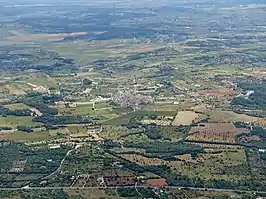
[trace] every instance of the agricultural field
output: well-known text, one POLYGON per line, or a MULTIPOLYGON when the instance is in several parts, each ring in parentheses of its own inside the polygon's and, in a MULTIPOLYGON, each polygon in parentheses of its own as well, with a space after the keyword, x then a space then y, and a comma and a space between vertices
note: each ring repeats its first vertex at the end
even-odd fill
POLYGON ((231 123, 202 123, 195 127, 192 127, 187 138, 187 140, 198 140, 203 141, 218 142, 222 142, 235 143, 237 135, 243 134, 247 134, 251 133, 247 129, 243 128, 237 128, 231 123))
POLYGON ((116 113, 113 110, 112 106, 111 106, 108 104, 97 104, 93 105, 93 103, 91 104, 81 104, 77 103, 77 106, 72 108, 65 107, 63 108, 58 108, 58 110, 60 115, 76 115, 89 116, 98 117, 102 119, 100 120, 106 120, 118 117, 116 113))
POLYGON ((29 116, 8 116, 6 117, 0 117, 0 126, 7 127, 15 127, 19 125, 30 126, 34 126, 43 125, 43 124, 38 122, 34 122, 32 121, 33 117, 29 116))
POLYGON ((178 112, 172 124, 173 125, 179 126, 182 125, 191 125, 194 121, 194 120, 198 118, 198 114, 194 112, 190 111, 181 111, 179 112, 178 112))
POLYGON ((215 122, 233 122, 240 121, 248 123, 249 122, 254 122, 258 120, 258 118, 256 117, 249 116, 245 114, 238 114, 234 112, 230 111, 214 111, 210 113, 210 121, 215 122))
POLYGON ((132 162, 136 162, 141 165, 145 165, 154 166, 162 165, 169 166, 173 173, 181 173, 191 179, 198 177, 199 178, 205 181, 212 180, 221 180, 221 179, 230 181, 235 180, 246 180, 251 179, 251 176, 247 175, 248 167, 246 162, 245 153, 243 149, 226 150, 216 149, 206 149, 207 154, 198 154, 197 157, 191 157, 191 155, 178 155, 176 159, 181 159, 176 161, 169 161, 163 160, 156 158, 148 158, 144 156, 131 154, 129 155, 125 154, 120 156, 132 162))
POLYGON ((205 107, 207 106, 203 104, 201 105, 190 108, 196 112, 202 113, 208 117, 210 122, 219 123, 228 123, 235 122, 239 121, 248 123, 251 122, 255 122, 260 118, 256 117, 250 116, 246 114, 242 114, 234 112, 235 111, 222 110, 216 109, 216 110, 211 107, 205 107))
POLYGON ((48 134, 50 133, 46 131, 35 132, 27 133, 20 131, 15 131, 17 132, 10 133, 0 134, 0 140, 20 141, 24 142, 39 141, 43 141, 56 138, 55 137, 55 135, 48 134))
POLYGON ((10 104, 3 106, 12 110, 18 110, 16 109, 21 110, 26 109, 30 109, 33 107, 30 107, 22 103, 19 103, 15 104, 10 104))

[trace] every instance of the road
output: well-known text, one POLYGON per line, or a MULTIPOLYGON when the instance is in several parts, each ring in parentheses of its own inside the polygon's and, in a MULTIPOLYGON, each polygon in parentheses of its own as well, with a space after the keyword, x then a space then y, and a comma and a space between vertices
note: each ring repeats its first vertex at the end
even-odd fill
POLYGON ((70 154, 72 152, 76 150, 83 145, 81 144, 77 144, 74 149, 69 150, 66 155, 62 160, 59 166, 54 172, 43 178, 44 179, 46 179, 50 177, 59 172, 60 172, 60 171, 65 160, 70 154))
MULTIPOLYGON (((60 189, 67 190, 78 190, 76 189, 83 190, 104 189, 104 187, 103 187, 27 187, 23 188, 0 188, 0 191, 9 191, 26 190, 56 190, 60 189)), ((176 189, 182 190, 186 189, 202 191, 207 191, 226 192, 233 192, 244 193, 255 194, 253 193, 260 194, 266 194, 266 191, 260 191, 242 190, 224 189, 206 188, 185 187, 174 186, 166 186, 163 188, 176 189)), ((125 188, 155 188, 152 186, 138 186, 132 185, 134 186, 124 186, 106 187, 110 189, 125 188)))

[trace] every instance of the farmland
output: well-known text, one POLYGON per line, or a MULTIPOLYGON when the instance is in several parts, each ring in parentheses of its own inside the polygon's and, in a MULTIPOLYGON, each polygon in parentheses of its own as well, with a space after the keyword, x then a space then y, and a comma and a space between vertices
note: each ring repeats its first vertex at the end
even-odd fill
POLYGON ((51 1, 38 0, 34 1, 0 1, 2 9, 0 13, 0 158, 0 198, 9 199, 38 198, 156 198, 259 198, 266 189, 266 121, 265 44, 266 46, 265 2, 260 0, 217 1, 211 0, 183 1, 161 0, 155 1, 141 0, 131 1, 85 1, 81 0, 51 1), (9 191, 9 187, 21 189, 9 191))
POLYGON ((32 119, 34 117, 26 116, 20 117, 12 116, 9 116, 5 117, 1 117, 0 120, 0 125, 3 126, 12 127, 16 127, 18 125, 33 126, 37 125, 41 125, 41 123, 33 122, 32 119))
POLYGON ((224 149, 208 148, 210 149, 206 150, 207 154, 198 154, 196 158, 189 155, 178 155, 177 158, 181 160, 171 161, 167 161, 156 158, 148 158, 144 156, 131 154, 133 155, 124 154, 122 157, 133 162, 136 162, 141 165, 154 165, 152 166, 164 165, 169 166, 174 173, 179 172, 189 177, 189 178, 193 178, 196 176, 203 180, 212 180, 216 179, 232 180, 250 179, 251 177, 247 175, 248 169, 246 162, 245 154, 243 149, 232 149, 228 150, 224 149))
POLYGON ((190 111, 182 111, 184 112, 180 111, 182 112, 178 112, 173 122, 173 125, 178 125, 176 126, 185 125, 191 125, 193 122, 198 116, 199 115, 194 112, 190 111))
POLYGON ((235 143, 236 136, 240 134, 247 134, 250 132, 246 129, 242 128, 236 128, 233 124, 229 123, 208 123, 206 124, 202 123, 196 127, 192 127, 189 133, 188 140, 196 140, 207 141, 220 142, 224 142, 235 143))

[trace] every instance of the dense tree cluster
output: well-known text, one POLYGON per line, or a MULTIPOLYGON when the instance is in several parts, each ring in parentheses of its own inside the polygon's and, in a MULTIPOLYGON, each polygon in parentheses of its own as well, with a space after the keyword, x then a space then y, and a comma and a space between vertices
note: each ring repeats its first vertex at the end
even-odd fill
POLYGON ((146 150, 146 153, 169 153, 182 154, 193 153, 195 152, 200 153, 204 152, 203 148, 202 147, 190 144, 188 144, 180 142, 163 142, 158 141, 154 142, 140 142, 136 143, 130 142, 132 143, 127 143, 124 145, 128 147, 141 148, 146 150))
POLYGON ((25 174, 31 173, 43 174, 47 174, 51 173, 55 170, 56 170, 64 156, 65 156, 68 150, 70 150, 70 147, 64 146, 63 146, 59 149, 54 150, 44 147, 34 148, 34 149, 27 146, 23 144, 19 143, 9 142, 11 143, 0 145, 0 157, 1 155, 0 167, 4 172, 8 172, 12 167, 14 161, 21 161, 27 160, 25 167, 25 168, 22 173, 25 174), (49 159, 53 160, 49 163, 48 161, 49 159))
POLYGON ((21 110, 20 109, 12 110, 4 107, 0 105, 0 116, 6 116, 10 115, 19 116, 31 116, 32 114, 32 113, 29 109, 25 109, 21 110))
POLYGON ((155 125, 147 125, 145 129, 144 134, 146 135, 151 139, 156 139, 154 140, 161 139, 163 137, 160 132, 160 129, 155 125))
POLYGON ((33 118, 33 122, 41 122, 48 125, 53 125, 70 124, 84 124, 91 123, 91 120, 89 118, 81 116, 63 116, 47 115, 43 115, 35 118, 33 118))
POLYGON ((91 80, 87 78, 86 77, 83 81, 83 85, 86 87, 87 86, 89 86, 93 83, 92 80, 91 80))
MULTIPOLYGON (((204 153, 204 149, 202 147, 190 144, 188 144, 180 142, 169 142, 155 141, 153 142, 140 142, 134 143, 132 142, 128 143, 124 143, 123 146, 126 147, 134 148, 145 149, 145 153, 139 153, 141 155, 151 158, 160 158, 166 160, 176 160, 176 155, 187 154, 191 154, 194 158, 199 153, 204 153)), ((104 147, 109 150, 115 147, 119 147, 121 146, 118 142, 108 141, 104 143, 104 147)), ((131 154, 132 152, 123 152, 131 154)), ((133 153, 137 154, 137 151, 133 153)))
POLYGON ((17 130, 20 131, 27 132, 28 133, 33 132, 32 128, 30 127, 19 125, 18 127, 17 125, 17 130))
POLYGON ((237 85, 245 91, 255 91, 250 96, 246 97, 238 97, 234 99, 233 98, 232 104, 235 105, 241 106, 245 108, 253 109, 266 110, 266 82, 264 81, 261 83, 239 83, 241 84, 237 85))
POLYGON ((0 131, 3 130, 12 130, 12 128, 10 127, 0 127, 0 131))
POLYGON ((137 190, 134 188, 119 188, 118 187, 117 192, 120 195, 118 196, 125 197, 140 198, 144 197, 145 198, 149 198, 158 199, 161 197, 156 194, 155 193, 152 189, 153 188, 138 188, 138 193, 137 190), (141 193, 141 197, 140 195, 141 193))
POLYGON ((61 100, 63 96, 59 95, 44 95, 40 93, 28 93, 24 98, 22 101, 25 105, 31 106, 37 109, 44 114, 53 115, 57 115, 58 112, 56 108, 53 108, 48 106, 49 104, 53 104, 57 101, 61 100))

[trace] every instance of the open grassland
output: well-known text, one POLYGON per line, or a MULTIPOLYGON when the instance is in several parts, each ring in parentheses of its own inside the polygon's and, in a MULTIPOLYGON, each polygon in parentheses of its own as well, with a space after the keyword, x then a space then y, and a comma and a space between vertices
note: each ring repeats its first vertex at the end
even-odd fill
POLYGON ((63 135, 70 134, 70 132, 68 128, 58 128, 60 129, 48 130, 49 135, 52 136, 63 135))
POLYGON ((1 86, 0 91, 1 93, 13 95, 23 95, 27 93, 30 89, 30 87, 25 83, 21 83, 11 82, 7 84, 6 84, 3 86, 1 86))
POLYGON ((161 134, 163 138, 168 139, 172 141, 180 141, 184 138, 184 134, 183 132, 179 132, 167 131, 166 129, 162 131, 161 134))
POLYGON ((117 116, 116 114, 112 112, 112 108, 107 108, 97 109, 93 110, 92 107, 80 107, 78 108, 70 108, 70 110, 71 114, 76 115, 93 116, 102 116, 107 119, 113 118, 117 116))
POLYGON ((264 127, 266 127, 266 118, 262 118, 258 119, 255 123, 257 125, 264 127))
POLYGON ((238 122, 236 121, 247 122, 254 122, 258 120, 259 118, 246 115, 247 114, 239 114, 232 111, 216 110, 218 109, 211 108, 207 108, 205 104, 197 106, 191 108, 192 110, 208 115, 209 119, 210 122, 223 123, 238 122))
POLYGON ((115 125, 104 125, 103 127, 103 131, 99 134, 102 138, 107 139, 115 140, 119 140, 127 142, 137 142, 137 141, 141 142, 150 141, 150 139, 144 134, 138 131, 130 130, 123 126, 115 125))
POLYGON ((164 111, 175 112, 175 114, 171 116, 174 116, 178 111, 181 111, 186 109, 194 105, 192 104, 187 103, 183 104, 175 104, 171 102, 155 102, 154 104, 148 105, 144 107, 144 110, 155 111, 164 111))
POLYGON ((179 112, 178 112, 172 124, 173 125, 177 126, 184 125, 191 125, 195 120, 198 116, 198 114, 192 111, 181 111, 179 112))
POLYGON ((238 121, 245 122, 255 122, 258 118, 250 116, 243 114, 238 114, 232 111, 223 111, 215 110, 217 111, 212 111, 210 114, 210 121, 215 122, 234 122, 238 121))
POLYGON ((69 107, 61 108, 59 106, 58 110, 60 115, 80 115, 85 116, 98 117, 102 120, 112 119, 113 118, 114 118, 119 116, 115 113, 110 105, 106 103, 99 104, 95 104, 95 108, 93 108, 93 104, 84 102, 85 103, 79 102, 78 102, 76 107, 67 108, 69 107))
POLYGON ((224 142, 235 143, 236 141, 236 136, 240 134, 245 133, 247 134, 251 132, 247 129, 243 128, 237 128, 231 123, 203 123, 196 126, 192 127, 186 140, 210 141, 211 142, 224 142))
POLYGON ((52 87, 57 86, 57 81, 56 83, 55 79, 44 77, 34 77, 36 78, 32 78, 28 80, 27 79, 27 83, 29 83, 31 85, 42 86, 46 88, 48 88, 52 87))
POLYGON ((114 125, 105 125, 103 126, 103 130, 100 134, 100 136, 106 139, 117 140, 120 138, 122 137, 120 136, 125 136, 129 134, 129 132, 127 128, 122 126, 114 125))
POLYGON ((55 52, 62 56, 72 58, 81 61, 87 61, 99 59, 103 59, 107 57, 119 57, 121 54, 126 55, 131 55, 137 53, 144 53, 163 48, 165 45, 151 44, 134 44, 134 41, 130 39, 122 39, 124 40, 116 39, 110 39, 108 40, 96 41, 82 40, 76 40, 75 42, 69 41, 59 42, 53 43, 51 42, 43 44, 44 49, 55 52))
POLYGON ((216 89, 214 90, 206 90, 197 92, 201 95, 206 96, 222 97, 226 97, 235 96, 240 93, 230 89, 216 89))
POLYGON ((158 120, 153 120, 145 119, 141 121, 142 123, 148 125, 153 124, 161 126, 167 126, 171 125, 172 121, 173 120, 167 120, 169 119, 165 120, 160 119, 158 120))
POLYGON ((152 140, 146 135, 144 134, 130 134, 124 137, 119 138, 123 141, 130 142, 136 142, 134 143, 139 142, 148 142, 152 140))
POLYGON ((133 117, 138 117, 153 116, 151 115, 162 117, 173 117, 177 114, 176 113, 175 111, 159 110, 161 111, 148 111, 144 110, 142 111, 136 111, 125 114, 113 119, 105 121, 104 124, 109 125, 125 125, 129 123, 130 119, 135 118, 133 117))
POLYGON ((234 198, 242 199, 250 197, 252 197, 253 196, 249 195, 242 196, 242 194, 234 192, 227 192, 207 191, 189 190, 182 190, 174 189, 170 189, 167 191, 168 197, 170 199, 182 199, 186 198, 195 199, 212 199, 225 198, 229 198, 232 196, 236 197, 234 198))
POLYGON ((141 155, 133 154, 120 154, 120 156, 132 162, 134 162, 142 166, 147 165, 165 165, 170 166, 173 172, 180 173, 189 177, 189 178, 193 178, 198 177, 203 180, 215 179, 218 180, 224 179, 225 180, 234 180, 249 179, 252 177, 248 175, 248 167, 246 161, 245 153, 244 149, 217 149, 213 148, 206 151, 206 153, 198 154, 196 158, 191 157, 191 155, 187 155, 177 156, 181 160, 171 161, 164 160, 157 158, 149 158, 141 155))
MULTIPOLYGON (((42 86, 48 88, 52 87, 56 87, 60 82, 66 81, 69 77, 64 77, 64 80, 63 78, 51 77, 44 72, 34 71, 33 72, 29 70, 22 73, 17 74, 11 78, 13 83, 27 85, 29 89, 31 89, 35 87, 42 86)), ((41 61, 39 64, 42 64, 44 68, 45 67, 50 64, 53 64, 53 60, 50 60, 46 62, 44 60, 43 64, 41 61)))
POLYGON ((112 151, 119 154, 120 153, 145 153, 145 149, 133 148, 127 147, 119 148, 121 147, 116 147, 110 150, 112 150, 112 151))
MULTIPOLYGON (((107 47, 107 49, 112 50, 117 53, 123 54, 127 55, 125 54, 143 53, 152 51, 160 49, 165 47, 165 45, 155 44, 134 44, 133 42, 130 44, 118 44, 112 45, 107 47)), ((130 40, 127 42, 131 42, 130 40)))
POLYGON ((5 38, 0 42, 0 45, 7 45, 22 44, 44 42, 54 42, 63 40, 65 37, 72 36, 76 36, 85 35, 86 33, 87 32, 68 33, 47 34, 46 33, 32 34, 28 33, 23 30, 9 30, 5 38))
POLYGON ((65 132, 69 133, 70 135, 77 134, 84 134, 88 131, 87 130, 86 126, 82 125, 84 126, 67 126, 67 129, 65 129, 65 132))
POLYGON ((0 126, 7 127, 15 127, 19 125, 26 126, 32 127, 31 126, 43 125, 42 123, 34 122, 32 122, 33 117, 29 116, 9 116, 5 117, 0 117, 0 126))
POLYGON ((208 143, 196 143, 198 142, 192 143, 188 142, 188 143, 199 146, 203 147, 206 150, 213 150, 211 149, 220 150, 226 150, 243 149, 243 147, 241 146, 232 145, 218 144, 214 143, 216 144, 208 143))
POLYGON ((140 112, 131 112, 133 113, 129 113, 116 118, 105 121, 103 124, 108 125, 127 125, 129 123, 130 119, 137 116, 142 115, 140 112))
POLYGON ((5 108, 8 108, 12 110, 21 110, 25 109, 29 109, 33 108, 22 103, 15 103, 17 104, 12 104, 4 105, 5 108))
POLYGON ((7 134, 5 135, 0 135, 0 140, 9 140, 22 142, 39 141, 43 141, 56 138, 54 137, 56 136, 52 136, 48 131, 42 131, 26 133, 27 132, 15 131, 17 132, 7 134))

